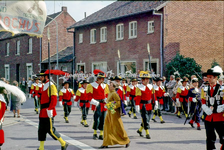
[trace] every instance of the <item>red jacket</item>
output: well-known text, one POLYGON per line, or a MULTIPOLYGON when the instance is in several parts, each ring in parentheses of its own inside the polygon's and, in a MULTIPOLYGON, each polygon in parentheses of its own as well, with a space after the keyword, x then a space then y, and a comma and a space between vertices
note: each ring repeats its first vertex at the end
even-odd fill
POLYGON ((159 86, 159 88, 156 84, 155 86, 154 84, 155 94, 157 97, 157 99, 162 106, 164 104, 163 99, 165 92, 165 88, 163 86, 159 86))
POLYGON ((118 88, 117 93, 122 101, 126 100, 125 90, 120 86, 119 85, 119 90, 118 88), (123 89, 123 93, 122 95, 122 91, 123 89), (124 95, 124 100, 123 98, 124 95))
MULTIPOLYGON (((69 106, 73 105, 72 104, 71 98, 75 95, 74 94, 73 90, 69 88, 69 89, 62 88, 59 92, 59 101, 60 101, 64 100, 68 101, 67 104, 69 106)), ((62 102, 63 104, 63 106, 65 102, 64 101, 62 102)))
POLYGON ((185 87, 181 86, 179 87, 178 87, 177 91, 176 98, 179 98, 179 101, 182 102, 183 102, 183 97, 187 97, 185 99, 186 102, 188 102, 187 98, 188 92, 188 87, 185 87))
POLYGON ((49 79, 44 85, 43 87, 42 94, 40 101, 41 106, 42 105, 45 104, 45 105, 49 103, 49 106, 50 107, 41 109, 39 116, 41 118, 48 118, 47 111, 47 109, 49 110, 53 110, 53 117, 57 115, 55 107, 56 107, 57 103, 57 90, 54 84, 51 81, 51 99, 49 102, 49 79))
POLYGON ((81 102, 82 101, 87 101, 85 102, 86 108, 89 108, 90 107, 90 103, 88 99, 88 95, 86 93, 86 89, 85 89, 82 87, 78 89, 76 93, 76 99, 74 101, 78 102, 76 101, 80 100, 80 108, 81 107, 82 107, 84 103, 81 102))
POLYGON ((136 91, 136 105, 140 105, 140 109, 142 109, 143 103, 140 102, 143 101, 150 101, 151 99, 151 103, 145 104, 146 110, 152 110, 152 103, 153 101, 157 101, 156 95, 154 93, 154 90, 152 85, 150 84, 149 84, 146 86, 142 84, 141 84, 137 86, 136 91), (154 96, 152 95, 154 94, 154 96), (155 100, 154 98, 155 96, 155 100))

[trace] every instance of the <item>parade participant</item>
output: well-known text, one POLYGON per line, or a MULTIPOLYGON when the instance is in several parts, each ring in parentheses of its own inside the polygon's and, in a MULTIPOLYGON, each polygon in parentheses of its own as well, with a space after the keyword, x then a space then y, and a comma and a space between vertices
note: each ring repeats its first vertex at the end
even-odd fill
POLYGON ((29 92, 28 90, 29 94, 30 93, 31 87, 33 83, 33 82, 29 76, 29 79, 27 83, 28 87, 29 92))
POLYGON ((122 80, 122 86, 126 94, 127 90, 127 87, 128 83, 127 85, 127 80, 128 79, 124 78, 122 80))
POLYGON ((131 80, 131 84, 127 86, 127 101, 130 101, 131 103, 131 107, 128 113, 129 117, 131 117, 131 113, 133 113, 134 117, 132 118, 137 119, 136 112, 135 97, 136 89, 138 82, 136 78, 132 78, 131 80))
POLYGON ((137 131, 137 132, 141 137, 142 135, 142 130, 145 129, 146 133, 146 138, 149 139, 151 138, 149 134, 149 129, 150 127, 149 122, 151 117, 152 107, 152 102, 154 99, 155 103, 155 109, 158 109, 158 102, 156 98, 156 94, 155 96, 154 91, 152 84, 149 84, 149 79, 151 78, 149 73, 144 71, 141 71, 139 75, 139 76, 142 80, 142 84, 138 85, 136 89, 136 102, 139 103, 140 101, 140 106, 142 121, 141 126, 137 131))
POLYGON ((96 106, 94 113, 94 120, 93 127, 94 131, 93 138, 94 140, 98 139, 97 134, 97 129, 101 130, 100 131, 99 139, 102 140, 103 140, 103 133, 104 119, 106 114, 106 110, 108 110, 104 107, 105 105, 107 96, 109 92, 107 84, 104 84, 104 79, 106 76, 104 72, 100 70, 94 70, 93 72, 96 76, 97 77, 97 81, 87 85, 87 87, 86 92, 88 96, 88 100, 91 102, 89 103, 96 106))
POLYGON ((179 86, 177 90, 176 98, 177 110, 178 110, 177 117, 180 118, 181 118, 180 113, 182 107, 182 110, 184 113, 187 119, 188 117, 189 119, 188 112, 188 100, 187 98, 189 87, 187 86, 188 82, 188 78, 184 77, 181 81, 182 82, 182 86, 179 86))
POLYGON ((81 124, 85 126, 83 127, 89 127, 89 126, 86 120, 87 120, 88 110, 89 112, 90 103, 88 99, 88 97, 86 93, 86 89, 88 84, 90 83, 85 79, 86 80, 83 80, 79 83, 81 83, 82 87, 77 90, 76 95, 76 99, 74 101, 74 106, 77 106, 77 102, 80 101, 80 104, 79 102, 82 112, 82 119, 81 124))
POLYGON ((165 123, 164 119, 163 121, 161 110, 163 109, 163 103, 164 105, 163 98, 163 97, 167 97, 168 95, 169 94, 165 92, 165 89, 163 85, 162 87, 162 84, 163 78, 157 77, 155 79, 155 83, 156 83, 153 87, 155 91, 155 95, 157 96, 158 106, 158 108, 154 110, 154 114, 152 119, 154 122, 158 122, 155 119, 156 116, 158 115, 160 119, 161 124, 162 123, 165 123))
POLYGON ((114 80, 119 86, 118 90, 117 91, 117 92, 121 99, 123 103, 127 106, 127 103, 125 89, 123 88, 123 84, 121 87, 121 82, 122 78, 120 76, 116 76, 115 75, 114 80), (122 92, 123 90, 123 94, 122 92))
MULTIPOLYGON (((170 97, 173 97, 173 89, 176 83, 175 78, 175 76, 173 75, 170 76, 170 81, 166 84, 167 88, 167 92, 169 93, 170 97)), ((168 104, 169 107, 167 111, 168 112, 173 112, 174 110, 173 102, 170 98, 168 101, 169 105, 168 104)))
POLYGON ((116 82, 112 81, 109 86, 110 93, 109 93, 107 101, 107 104, 112 103, 114 104, 113 109, 115 111, 108 110, 105 120, 104 129, 104 137, 102 146, 99 148, 108 148, 108 145, 114 145, 118 144, 121 145, 125 145, 126 148, 130 146, 129 145, 130 141, 126 132, 124 128, 123 123, 121 118, 120 109, 121 103, 120 98, 116 92, 115 89, 119 86, 116 82))
POLYGON ((23 79, 22 77, 22 81, 20 83, 20 87, 22 91, 26 94, 27 82, 24 77, 23 79))
MULTIPOLYGON (((176 83, 173 89, 173 95, 172 99, 175 100, 176 100, 177 89, 181 86, 182 86, 182 84, 180 80, 181 80, 181 78, 177 76, 176 78, 175 76, 176 83)), ((176 115, 178 112, 178 107, 181 107, 180 103, 176 103, 175 112, 176 115)))
POLYGON ((221 85, 223 89, 224 87, 223 78, 221 76, 218 80, 218 82, 220 85, 220 87, 221 85))
POLYGON ((197 130, 201 130, 200 125, 200 119, 201 103, 200 92, 198 88, 198 78, 194 78, 191 80, 192 86, 193 87, 189 90, 188 94, 188 98, 191 103, 190 112, 191 115, 193 115, 191 121, 188 123, 190 124, 192 128, 194 128, 193 123, 195 122, 197 125, 197 130))
POLYGON ((40 106, 41 110, 40 111, 39 118, 38 135, 38 139, 40 142, 40 148, 39 146, 38 150, 44 150, 44 141, 46 141, 46 137, 47 133, 55 140, 58 140, 61 144, 61 150, 66 150, 68 146, 68 143, 67 143, 63 140, 58 132, 57 132, 55 127, 54 126, 54 117, 57 115, 55 107, 56 107, 57 103, 57 91, 56 87, 49 79, 49 74, 45 74, 45 70, 43 70, 36 76, 40 76, 40 79, 44 85, 41 93, 40 106))
POLYGON ((211 150, 216 149, 215 146, 216 137, 215 130, 219 136, 220 140, 221 148, 220 150, 224 150, 224 132, 223 128, 224 120, 224 90, 220 88, 220 84, 217 84, 218 76, 222 73, 222 69, 218 66, 215 67, 207 70, 208 71, 202 74, 206 76, 207 76, 208 80, 210 84, 207 88, 203 88, 201 92, 202 104, 202 108, 205 113, 206 114, 204 124, 205 122, 206 135, 207 139, 206 140, 207 150, 211 150))
POLYGON ((31 98, 32 93, 33 95, 34 100, 35 110, 33 110, 37 113, 35 114, 38 114, 39 102, 38 96, 40 95, 38 95, 39 87, 37 86, 41 86, 43 85, 39 83, 39 78, 37 77, 34 78, 35 81, 36 82, 31 85, 30 95, 29 93, 29 98, 31 98))
POLYGON ((26 101, 26 97, 23 91, 21 91, 18 87, 11 85, 8 84, 2 81, 0 81, 0 150, 1 148, 1 147, 4 143, 5 142, 4 137, 4 132, 2 128, 2 126, 4 119, 5 110, 7 109, 7 105, 6 105, 8 100, 6 95, 7 93, 8 92, 9 92, 15 96, 20 100, 20 103, 24 103, 26 101))
POLYGON ((66 123, 69 123, 68 117, 71 111, 71 107, 72 103, 71 98, 75 99, 75 95, 72 89, 68 87, 70 86, 70 82, 66 81, 62 84, 63 88, 59 91, 59 105, 62 106, 63 104, 64 114, 64 118, 66 123))

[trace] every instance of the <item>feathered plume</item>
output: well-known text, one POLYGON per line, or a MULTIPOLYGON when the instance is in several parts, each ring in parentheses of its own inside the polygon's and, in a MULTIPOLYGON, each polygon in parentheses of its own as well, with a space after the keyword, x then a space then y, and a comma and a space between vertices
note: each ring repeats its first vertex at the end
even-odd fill
POLYGON ((20 102, 23 103, 26 101, 26 97, 24 93, 24 92, 21 91, 18 87, 8 84, 4 83, 6 82, 0 81, 0 87, 4 87, 7 91, 11 93, 18 98, 19 98, 20 102))
POLYGON ((104 72, 98 69, 96 69, 92 72, 96 75, 99 73, 103 73, 104 75, 104 72))
POLYGON ((223 71, 221 67, 220 66, 216 66, 211 69, 215 72, 221 73, 220 74, 220 78, 224 78, 223 73, 223 71))

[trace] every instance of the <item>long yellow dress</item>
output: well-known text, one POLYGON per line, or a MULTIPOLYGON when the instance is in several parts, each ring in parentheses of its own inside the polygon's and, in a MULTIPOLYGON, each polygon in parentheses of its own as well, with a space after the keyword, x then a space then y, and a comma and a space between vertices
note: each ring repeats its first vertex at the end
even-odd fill
POLYGON ((110 102, 116 101, 115 108, 116 113, 112 114, 110 110, 107 111, 107 113, 104 124, 104 135, 103 144, 102 146, 114 145, 116 144, 125 145, 129 143, 130 143, 130 141, 126 132, 124 129, 123 123, 120 114, 120 107, 121 103, 120 102, 120 98, 117 93, 116 93, 115 90, 111 91, 110 90, 107 101, 110 102))

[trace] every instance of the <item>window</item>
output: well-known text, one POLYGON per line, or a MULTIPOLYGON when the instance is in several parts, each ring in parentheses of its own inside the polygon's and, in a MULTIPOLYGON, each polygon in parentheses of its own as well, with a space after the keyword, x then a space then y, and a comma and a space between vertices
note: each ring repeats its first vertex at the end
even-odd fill
POLYGON ((148 33, 153 33, 154 31, 154 21, 148 21, 148 33))
POLYGON ((29 38, 29 46, 28 53, 31 54, 32 52, 32 38, 29 38))
POLYGON ((136 38, 137 36, 137 21, 133 21, 129 23, 129 38, 136 38))
POLYGON ((83 43, 83 34, 79 34, 79 43, 83 43))
POLYGON ((92 44, 96 43, 96 29, 91 29, 90 32, 90 43, 92 44))
POLYGON ((77 62, 76 67, 78 71, 82 71, 85 72, 85 63, 78 63, 77 62))
POLYGON ((92 73, 93 71, 93 70, 98 69, 102 70, 103 72, 107 72, 107 62, 96 62, 92 63, 92 73))
POLYGON ((106 42, 107 40, 107 28, 106 27, 102 27, 100 30, 100 42, 106 42))
POLYGON ((32 63, 26 63, 27 71, 27 78, 31 77, 29 78, 31 78, 32 76, 33 68, 32 63))
POLYGON ((62 66, 61 69, 63 71, 67 71, 67 67, 66 66, 62 66))
MULTIPOLYGON (((132 73, 136 73, 136 61, 121 61, 121 73, 124 74, 127 72, 125 71, 130 71, 130 69, 132 73)), ((117 74, 119 74, 120 73, 119 62, 117 62, 117 74)))
POLYGON ((5 52, 6 56, 9 56, 9 48, 10 44, 8 43, 6 43, 6 54, 5 52))
POLYGON ((16 46, 16 55, 20 55, 20 41, 17 41, 16 46))
MULTIPOLYGON (((150 60, 151 58, 151 66, 154 74, 155 72, 155 74, 159 73, 159 59, 157 58, 152 58, 151 56, 150 60)), ((149 60, 147 59, 143 59, 143 69, 146 71, 150 70, 149 69, 149 60)))
POLYGON ((5 69, 5 79, 9 81, 10 79, 10 68, 9 64, 6 64, 4 65, 5 69))
POLYGON ((124 38, 124 25, 123 24, 119 24, 117 25, 116 26, 116 40, 123 40, 124 38))

